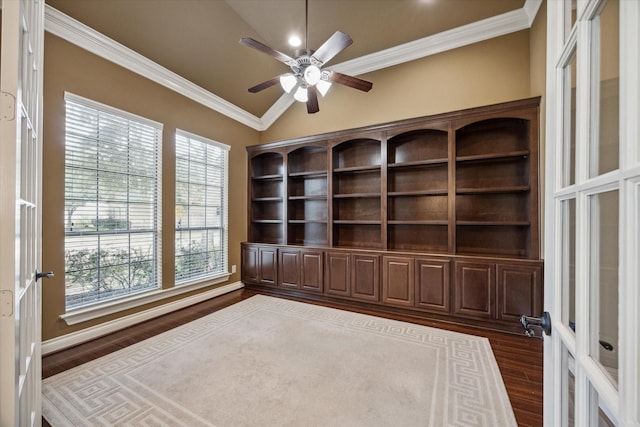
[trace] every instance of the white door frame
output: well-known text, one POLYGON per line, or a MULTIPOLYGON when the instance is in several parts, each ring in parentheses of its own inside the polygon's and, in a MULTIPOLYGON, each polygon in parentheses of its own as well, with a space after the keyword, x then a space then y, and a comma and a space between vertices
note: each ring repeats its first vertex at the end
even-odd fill
POLYGON ((547 47, 545 217, 545 310, 551 313, 553 329, 551 336, 545 337, 544 362, 544 426, 562 426, 566 402, 562 397, 563 376, 568 368, 562 346, 575 357, 575 426, 586 426, 595 424, 598 403, 590 392, 593 388, 597 393, 604 411, 615 424, 622 426, 640 426, 640 290, 640 147, 640 86, 638 82, 640 66, 640 0, 620 0, 620 91, 619 169, 589 179, 589 143, 593 129, 593 110, 599 99, 592 97, 593 81, 599 81, 598 71, 591 61, 600 53, 591 49, 592 28, 588 22, 601 8, 603 0, 577 0, 577 25, 571 30, 571 0, 548 0, 547 47), (619 196, 619 278, 618 307, 619 378, 617 388, 609 381, 599 365, 589 355, 591 325, 589 306, 598 295, 589 289, 589 283, 595 281, 590 266, 590 248, 597 243, 590 238, 594 232, 590 228, 597 211, 589 213, 589 197, 608 189, 617 189, 619 196), (560 208, 561 201, 576 198, 576 334, 561 319, 563 299, 562 237, 566 237, 566 217, 560 208), (571 55, 573 45, 578 55, 576 135, 576 184, 563 186, 564 166, 563 139, 567 133, 563 123, 567 113, 563 99, 566 82, 563 70, 571 55))
POLYGON ((2 31, 0 97, 0 325, 0 426, 41 426, 41 289, 36 272, 40 267, 41 255, 42 117, 44 26, 44 0, 4 0, 2 4, 2 31))

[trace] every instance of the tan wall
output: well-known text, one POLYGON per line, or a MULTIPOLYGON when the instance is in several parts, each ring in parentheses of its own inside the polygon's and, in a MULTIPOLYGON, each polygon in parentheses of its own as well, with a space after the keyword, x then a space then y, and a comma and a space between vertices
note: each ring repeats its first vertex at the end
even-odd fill
MULTIPOLYGON (((174 287, 174 253, 175 177, 174 132, 178 128, 230 145, 229 200, 229 265, 240 265, 240 242, 246 239, 246 146, 260 142, 258 132, 148 80, 87 52, 46 32, 45 43, 44 109, 43 232, 43 269, 55 271, 55 278, 48 280, 43 288, 43 341, 130 313, 126 312, 70 327, 58 317, 65 312, 64 265, 64 140, 65 122, 64 91, 70 92, 159 122, 164 124, 162 170, 163 205, 162 209, 163 247, 163 267, 162 282, 164 288, 174 287)), ((230 276, 230 282, 240 281, 239 272, 230 276)), ((150 304, 137 310, 148 309, 150 304)))
POLYGON ((261 142, 267 142, 314 134, 375 124, 525 98, 531 95, 530 81, 529 30, 515 33, 424 58, 360 76, 362 78, 373 82, 373 89, 367 93, 334 84, 325 98, 319 97, 320 112, 313 115, 307 115, 305 105, 297 102, 273 125, 261 135, 261 142))

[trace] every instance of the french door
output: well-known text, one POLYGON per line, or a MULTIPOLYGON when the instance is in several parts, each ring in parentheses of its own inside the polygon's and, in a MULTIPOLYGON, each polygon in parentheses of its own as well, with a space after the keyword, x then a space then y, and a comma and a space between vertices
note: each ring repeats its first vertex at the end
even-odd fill
POLYGON ((640 426, 640 421, 640 273, 639 243, 640 239, 640 88, 638 83, 640 66, 640 0, 549 0, 548 7, 546 130, 545 253, 545 309, 551 313, 552 334, 545 337, 544 418, 545 426, 640 426))
POLYGON ((41 356, 40 352, 41 330, 41 291, 39 282, 41 221, 40 202, 41 198, 42 102, 42 73, 44 22, 44 0, 3 0, 2 7, 1 67, 0 73, 1 99, 0 124, 0 368, 0 426, 32 426, 41 424, 41 356))

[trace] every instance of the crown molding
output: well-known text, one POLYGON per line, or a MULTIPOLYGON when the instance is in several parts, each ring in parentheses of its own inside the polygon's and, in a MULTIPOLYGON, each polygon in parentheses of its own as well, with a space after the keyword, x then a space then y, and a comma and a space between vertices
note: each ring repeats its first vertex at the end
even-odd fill
POLYGON ((45 4, 45 30, 79 47, 153 81, 197 102, 258 131, 261 127, 261 120, 257 117, 167 69, 134 51, 87 26, 50 6, 45 4))
POLYGON ((543 0, 527 0, 522 8, 527 15, 529 27, 533 24, 543 0))
POLYGON ((294 98, 290 94, 284 93, 265 113, 261 118, 262 125, 260 130, 263 131, 268 129, 289 107, 295 103, 294 98))
MULTIPOLYGON (((260 132, 266 130, 295 102, 288 94, 284 94, 259 118, 195 84, 132 50, 53 8, 45 4, 45 30, 103 58, 151 80, 260 132)), ((331 66, 335 71, 356 76, 422 58, 493 38, 530 28, 543 0, 526 0, 522 8, 410 42, 331 66)))

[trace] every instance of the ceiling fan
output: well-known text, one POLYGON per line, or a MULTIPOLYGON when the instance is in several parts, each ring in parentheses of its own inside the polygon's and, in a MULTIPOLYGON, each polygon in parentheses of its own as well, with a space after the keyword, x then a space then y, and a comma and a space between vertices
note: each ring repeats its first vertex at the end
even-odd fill
POLYGON ((294 99, 300 102, 306 102, 308 114, 317 113, 319 109, 317 93, 325 95, 333 82, 366 92, 372 88, 372 83, 358 78, 327 69, 321 68, 339 53, 353 43, 350 36, 340 31, 336 31, 329 39, 316 50, 309 50, 307 46, 308 32, 308 0, 305 0, 305 49, 296 50, 295 58, 273 49, 252 38, 241 38, 240 44, 257 50, 271 56, 290 67, 293 72, 283 74, 254 86, 247 90, 252 93, 256 93, 279 83, 287 93, 293 93, 294 99))

